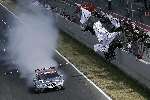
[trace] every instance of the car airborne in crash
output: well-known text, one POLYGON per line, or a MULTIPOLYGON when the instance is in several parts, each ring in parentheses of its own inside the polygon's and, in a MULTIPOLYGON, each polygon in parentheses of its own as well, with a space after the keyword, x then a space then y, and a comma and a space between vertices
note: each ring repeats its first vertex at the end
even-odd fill
POLYGON ((35 75, 36 73, 34 80, 33 78, 34 91, 37 92, 42 92, 46 89, 52 89, 59 90, 64 88, 63 83, 64 85, 64 80, 63 75, 60 75, 54 67, 51 67, 47 69, 45 68, 40 70, 40 69, 35 70, 35 75))

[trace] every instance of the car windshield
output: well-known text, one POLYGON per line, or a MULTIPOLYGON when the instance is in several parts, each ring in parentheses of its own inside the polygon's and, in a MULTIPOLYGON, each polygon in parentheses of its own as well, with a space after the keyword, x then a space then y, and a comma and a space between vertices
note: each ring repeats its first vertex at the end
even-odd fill
POLYGON ((38 75, 38 79, 41 80, 39 79, 44 79, 45 80, 49 78, 54 78, 59 76, 60 75, 56 72, 54 73, 49 73, 38 75))

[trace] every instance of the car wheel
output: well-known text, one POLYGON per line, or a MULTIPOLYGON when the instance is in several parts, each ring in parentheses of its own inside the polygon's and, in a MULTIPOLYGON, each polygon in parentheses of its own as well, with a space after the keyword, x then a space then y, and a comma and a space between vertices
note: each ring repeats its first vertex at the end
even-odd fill
POLYGON ((61 86, 61 90, 64 90, 66 88, 63 86, 61 86))
POLYGON ((40 89, 35 87, 34 90, 35 93, 40 93, 41 92, 40 89))
POLYGON ((64 88, 64 87, 60 85, 56 87, 59 89, 57 90, 63 90, 64 88))
POLYGON ((40 91, 42 94, 44 92, 44 88, 41 88, 40 91))
POLYGON ((61 90, 62 86, 60 85, 59 84, 58 89, 61 90))

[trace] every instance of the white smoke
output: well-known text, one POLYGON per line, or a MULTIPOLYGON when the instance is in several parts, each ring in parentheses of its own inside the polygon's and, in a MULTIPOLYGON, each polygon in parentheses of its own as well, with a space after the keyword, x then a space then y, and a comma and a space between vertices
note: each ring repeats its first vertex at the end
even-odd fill
POLYGON ((34 7, 30 6, 30 9, 32 9, 32 12, 27 13, 27 12, 22 14, 18 16, 22 21, 24 23, 19 23, 15 21, 13 24, 13 31, 12 29, 9 33, 9 44, 8 42, 9 53, 16 65, 18 65, 18 68, 21 73, 22 76, 26 78, 31 77, 30 74, 32 75, 36 69, 39 69, 52 66, 56 66, 57 64, 55 60, 53 58, 54 51, 57 46, 58 31, 57 30, 54 23, 53 19, 52 14, 46 14, 43 9, 42 7, 38 6, 34 7))

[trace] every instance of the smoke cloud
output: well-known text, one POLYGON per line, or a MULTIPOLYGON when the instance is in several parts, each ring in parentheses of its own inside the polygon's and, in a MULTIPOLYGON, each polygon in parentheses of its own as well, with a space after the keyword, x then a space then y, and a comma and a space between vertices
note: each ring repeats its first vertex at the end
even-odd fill
POLYGON ((51 12, 47 13, 47 11, 45 11, 45 9, 38 5, 31 5, 31 2, 28 2, 30 4, 27 8, 31 10, 31 12, 27 12, 27 11, 23 13, 18 16, 21 20, 24 23, 19 23, 15 21, 13 24, 13 28, 9 33, 9 41, 8 43, 9 53, 13 61, 18 67, 19 71, 20 71, 22 76, 26 78, 32 77, 33 72, 34 74, 35 69, 39 69, 52 66, 56 66, 58 64, 57 63, 53 58, 55 48, 57 47, 58 31, 55 25, 54 19, 51 12))

